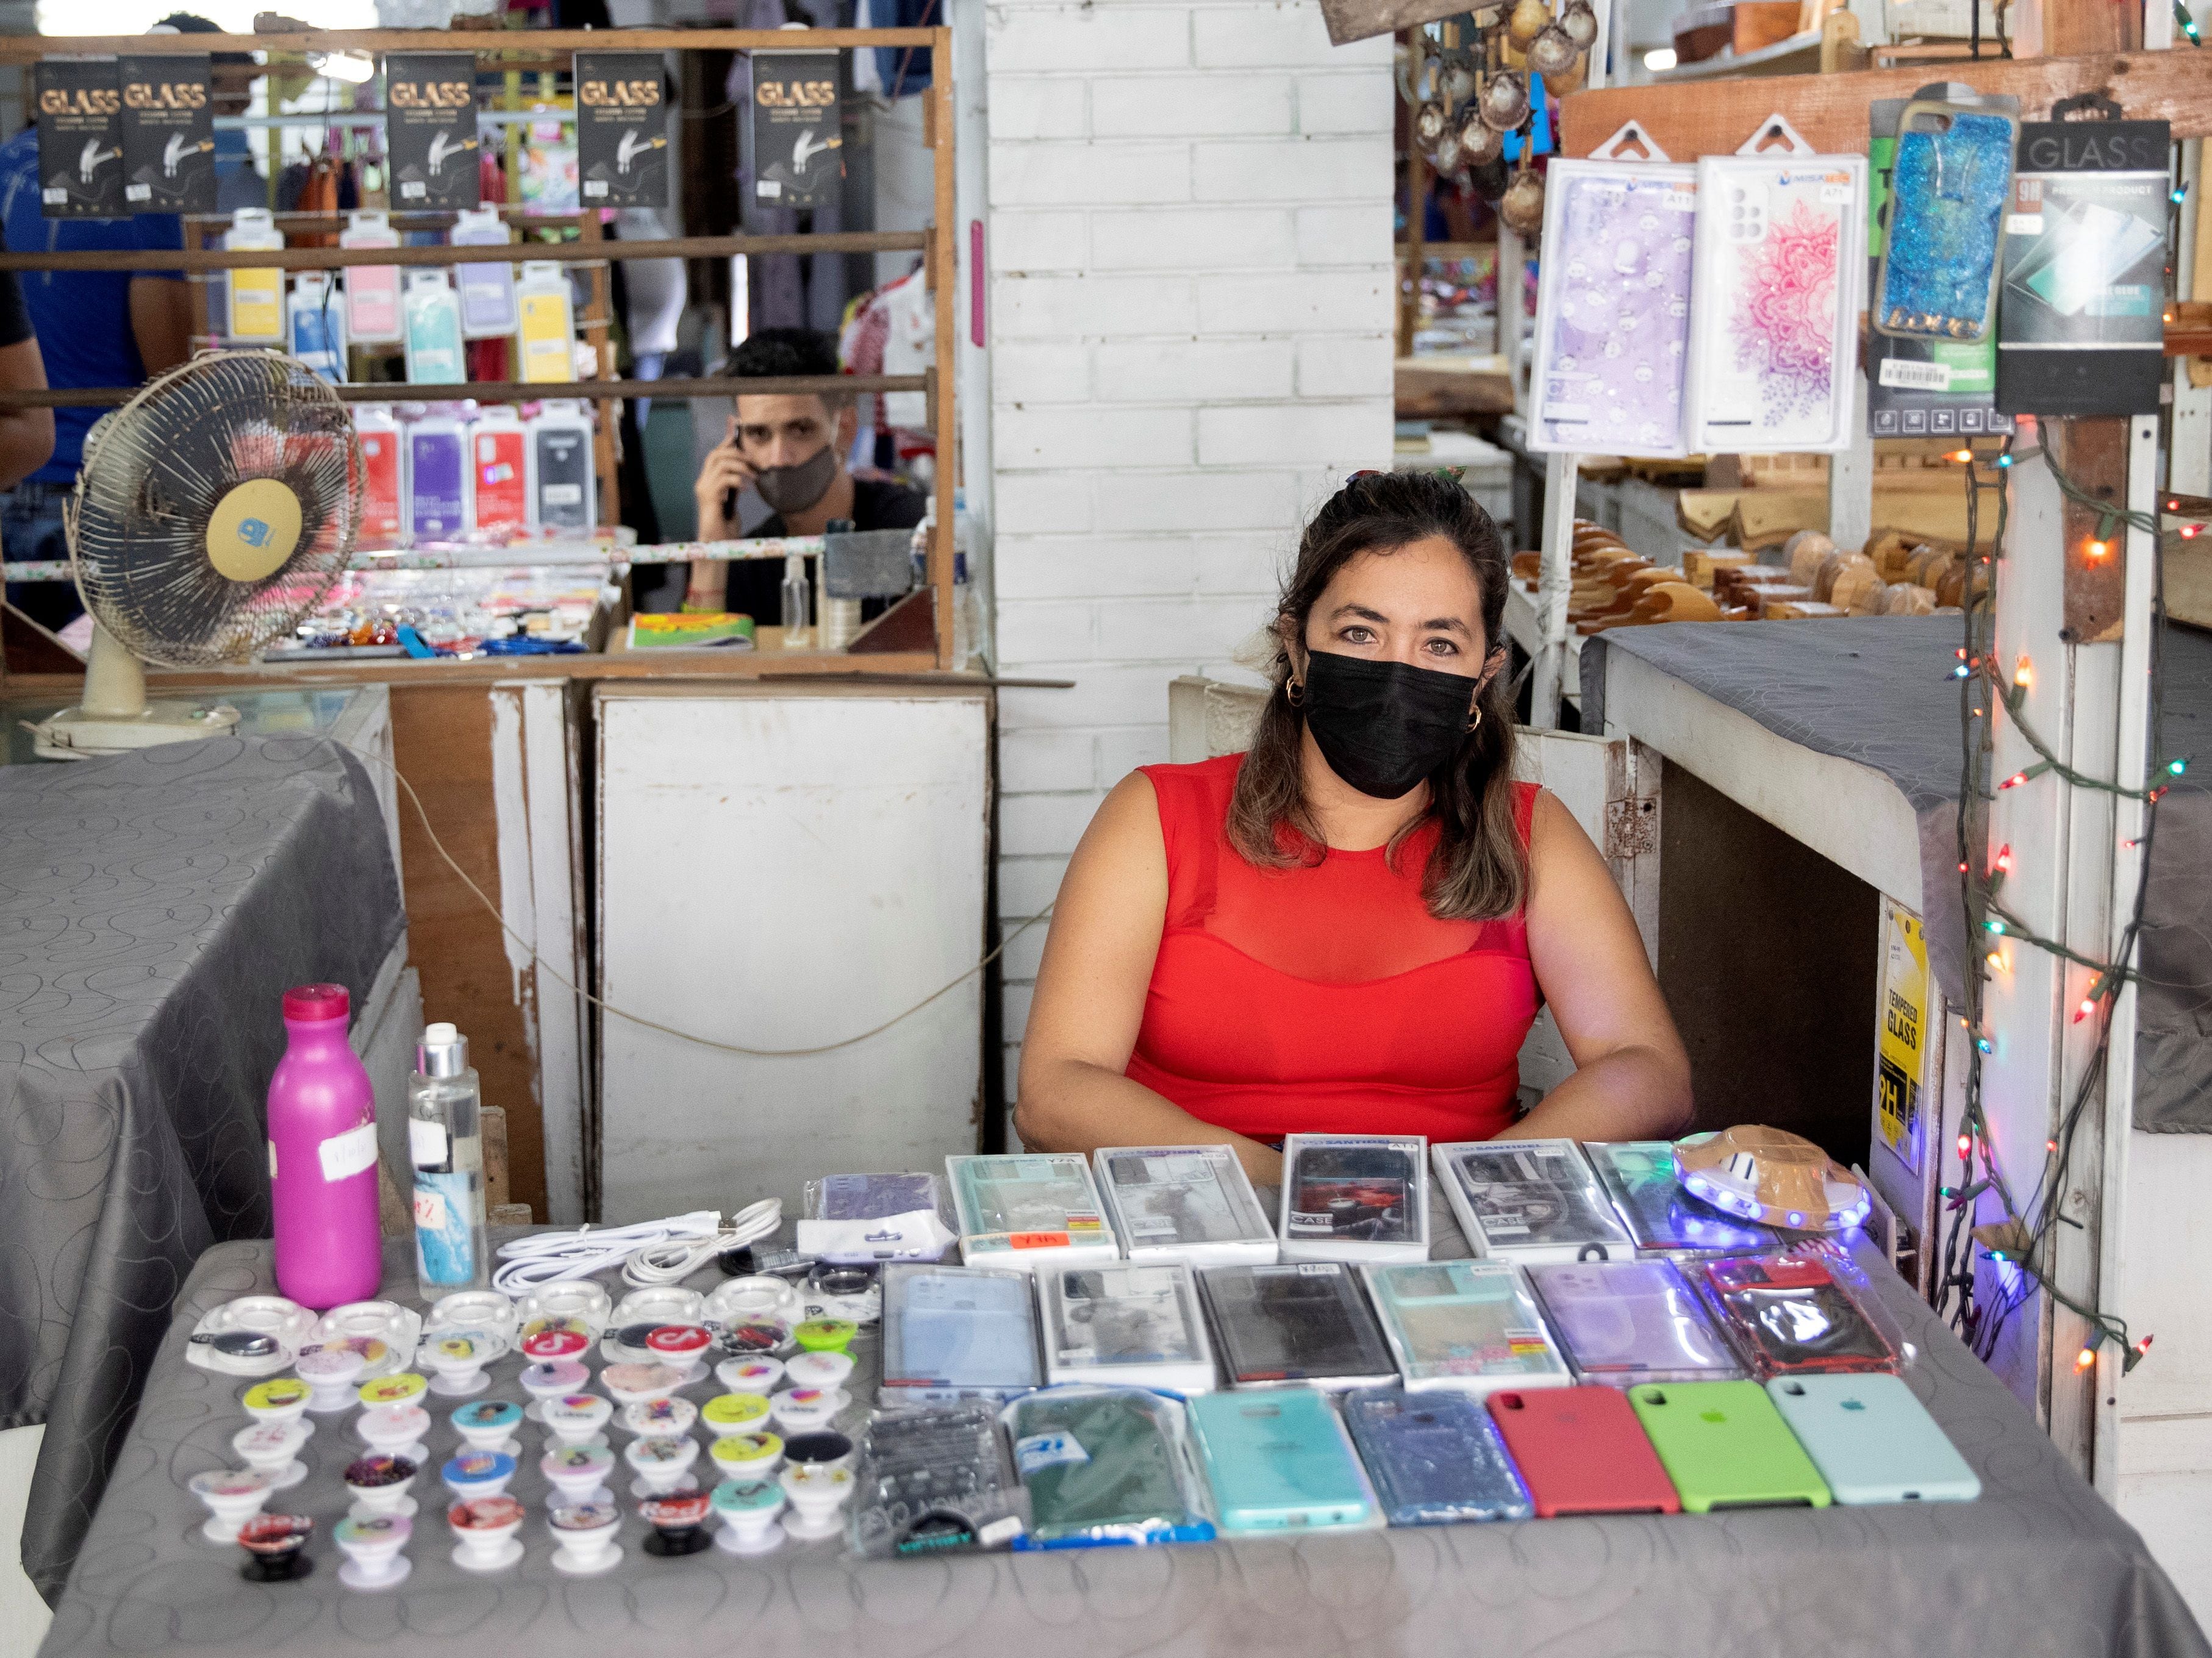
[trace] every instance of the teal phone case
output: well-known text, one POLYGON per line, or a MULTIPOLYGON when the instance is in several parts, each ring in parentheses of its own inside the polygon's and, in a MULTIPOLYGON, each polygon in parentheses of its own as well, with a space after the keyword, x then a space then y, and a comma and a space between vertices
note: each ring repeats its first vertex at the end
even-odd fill
POLYGON ((1979 1497, 1981 1482, 1904 1381, 1887 1374, 1808 1375, 1773 1380, 1765 1384, 1774 1404, 1840 1504, 1855 1505, 1916 1502, 1972 1502, 1979 1497))
POLYGON ((1370 1526, 1377 1510, 1345 1430, 1323 1394, 1308 1388, 1209 1394, 1189 1400, 1192 1425, 1216 1500, 1219 1528, 1229 1533, 1322 1530, 1370 1526))
POLYGON ((1759 1383, 1747 1382, 1641 1384, 1629 1390, 1629 1400, 1688 1512, 1701 1513, 1727 1508, 1794 1505, 1829 1506, 1830 1490, 1759 1383))

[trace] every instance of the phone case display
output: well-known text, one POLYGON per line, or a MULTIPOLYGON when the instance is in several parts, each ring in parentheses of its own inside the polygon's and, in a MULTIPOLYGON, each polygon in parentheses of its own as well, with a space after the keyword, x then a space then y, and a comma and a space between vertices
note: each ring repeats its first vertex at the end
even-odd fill
POLYGON ((341 573, 318 612, 301 624, 291 644, 265 653, 270 658, 293 658, 319 650, 343 647, 398 650, 397 628, 412 627, 422 641, 441 655, 478 651, 496 654, 516 641, 565 652, 579 652, 605 628, 610 566, 600 564, 440 569, 384 568, 341 573))
POLYGON ((1540 1517, 1624 1513, 1679 1513, 1681 1505, 1677 1492, 1624 1393, 1612 1388, 1584 1386, 1524 1393, 1514 1389, 1492 1393, 1486 1402, 1540 1517))
POLYGON ((1323 1394, 1310 1388, 1288 1388, 1266 1394, 1224 1394, 1201 1397, 1189 1405, 1192 1433, 1211 1487, 1218 1524, 1224 1533, 1356 1529, 1381 1524, 1377 1503, 1343 1424, 1323 1394))
POLYGON ((1682 401, 1688 339, 1698 185, 1696 167, 1661 163, 1553 160, 1545 175, 1546 216, 1531 380, 1535 402, 1527 435, 1531 450, 1685 456, 1682 401))
POLYGON ((956 1211, 963 1261, 971 1265, 1044 1266, 1069 1260, 1117 1260, 1119 1249, 1105 1221, 1103 1206, 1086 1161, 1076 1153, 949 1156, 946 1165, 956 1211))
MULTIPOLYGON (((234 342, 283 344, 286 337, 285 275, 280 267, 229 270, 227 335, 234 342)), ((234 211, 224 246, 228 251, 281 250, 287 245, 269 210, 241 209, 234 211)))
POLYGON ((1761 1386, 1752 1381, 1638 1385, 1626 1395, 1687 1512, 1704 1513, 1717 1508, 1806 1505, 1828 1507, 1832 1492, 1761 1386))
POLYGON ((342 384, 347 380, 347 346, 343 307, 337 304, 331 277, 327 272, 302 273, 296 280, 288 307, 288 326, 290 354, 322 378, 342 384))
POLYGON ((465 382, 467 376, 458 302, 445 271, 434 270, 410 270, 404 296, 404 355, 407 381, 417 385, 459 385, 465 382))
POLYGON ((402 503, 403 451, 401 429, 388 405, 359 405, 354 410, 354 423, 363 460, 364 488, 359 544, 366 550, 382 550, 396 546, 404 533, 402 503))
POLYGON ((1765 1385, 1775 1406, 1831 1490, 1837 1503, 1854 1505, 1921 1501, 1972 1502, 1980 1496, 1980 1481, 1905 1382, 1889 1375, 1803 1376, 1775 1380, 1765 1385))
POLYGON ((2018 120, 1987 105, 1977 108, 1940 100, 1914 100, 1901 115, 1890 194, 1884 256, 1869 322, 1881 334, 1979 341, 1990 332, 1996 301, 2005 209, 2009 200, 2018 120))
POLYGON ((1454 1260, 1373 1266, 1363 1269, 1384 1333, 1408 1391, 1448 1387, 1480 1394, 1498 1388, 1529 1388, 1569 1385, 1571 1376, 1516 1266, 1502 1261, 1454 1260))
MULTIPOLYGON (((1865 159, 1856 155, 1814 155, 1808 147, 1799 154, 1753 153, 1705 157, 1698 162, 1698 212, 1685 438, 1691 452, 1832 452, 1850 446, 1856 434, 1857 319, 1863 302, 1865 159)), ((1788 125, 1777 118, 1762 129, 1760 138, 1788 125)))
POLYGON ((574 379, 574 333, 573 291, 565 269, 551 261, 533 261, 524 264, 517 329, 520 344, 520 379, 529 383, 561 383, 574 379))
POLYGON ((1894 1350, 1823 1263, 1805 1254, 1724 1258, 1705 1264, 1705 1291, 1752 1375, 1760 1380, 1807 1373, 1896 1370, 1899 1365, 1894 1350))
POLYGON ((895 1260, 938 1260, 957 1240, 951 1211, 941 1182, 932 1174, 839 1174, 805 1183, 803 1218, 798 1222, 796 1247, 801 1254, 839 1264, 861 1265, 895 1260))
POLYGON ((434 415, 411 423, 405 434, 405 476, 407 531, 416 542, 458 538, 471 529, 471 477, 465 428, 459 419, 434 415))
POLYGON ((1215 1530, 1206 1511, 1203 1487, 1188 1442, 1184 1406, 1178 1401, 1139 1388, 1070 1388, 1028 1394, 1008 1406, 1001 1417, 1018 1474, 1030 1497, 1031 1527, 1015 1545, 1023 1550, 1210 1540, 1215 1530))
POLYGON ((1333 1389, 1384 1385, 1396 1380, 1396 1367, 1354 1270, 1336 1261, 1205 1268, 1195 1274, 1217 1351, 1231 1388, 1267 1388, 1300 1383, 1333 1389))
POLYGON ((1017 1477, 993 1406, 979 1403, 915 1411, 896 1411, 875 1418, 863 1435, 854 1475, 850 1535, 857 1553, 872 1558, 995 1548, 1010 1543, 1028 1527, 1029 1495, 1017 1477))
POLYGON ((1343 1406, 1344 1420, 1370 1478, 1388 1524, 1396 1526, 1528 1519, 1534 1513, 1531 1500, 1504 1446, 1496 1424, 1481 1401, 1446 1391, 1413 1395, 1395 1388, 1347 1394, 1343 1406))
POLYGON ((1131 1260, 1182 1260, 1194 1266, 1275 1261, 1278 1253, 1276 1236, 1239 1161, 1226 1146, 1102 1147, 1093 1155, 1097 1181, 1123 1251, 1131 1260))
MULTIPOLYGON (((396 265, 357 265, 342 271, 348 335, 357 343, 392 343, 403 339, 401 308, 401 268, 396 265)), ((338 237, 341 248, 389 249, 399 246, 399 236, 390 228, 386 214, 380 211, 349 212, 347 228, 338 237)))
POLYGON ((1662 1260, 1626 1260, 1547 1265, 1528 1268, 1529 1279, 1562 1351, 1578 1381, 1625 1388, 1637 1382, 1740 1379, 1743 1373, 1730 1348, 1711 1323, 1698 1296, 1673 1262, 1662 1260))
MULTIPOLYGON (((508 263, 462 263, 454 267, 463 335, 467 339, 502 337, 514 334, 520 322, 514 266, 508 263)), ((511 235, 496 207, 460 211, 448 237, 451 246, 507 246, 512 240, 511 235)))
POLYGON ((1480 1255, 1528 1262, 1626 1258, 1633 1253, 1634 1244, 1575 1141, 1565 1139, 1454 1143, 1433 1148, 1437 1176, 1470 1246, 1480 1255))
POLYGON ((1027 1272, 895 1263, 883 1269, 883 1402, 887 1406, 955 1402, 970 1399, 1004 1400, 1042 1385, 1030 1278, 1027 1272))
POLYGON ((1285 1141, 1279 1236, 1284 1260, 1389 1260, 1426 1259, 1430 1237, 1425 1160, 1426 1141, 1419 1136, 1334 1136, 1292 1133, 1285 1141))
POLYGON ((1208 1393, 1216 1382, 1212 1355, 1189 1266, 1179 1262, 1113 1262, 1088 1266, 1059 1266, 1039 1272, 1038 1284, 1048 1378, 1051 1382, 1078 1382, 1154 1388, 1181 1394, 1208 1393))
POLYGON ((539 413, 526 423, 532 437, 532 525, 544 530, 588 534, 596 524, 596 476, 593 470, 593 426, 584 404, 574 400, 554 400, 543 404, 539 413))
POLYGON ((530 499, 527 435, 518 413, 510 407, 500 406, 484 410, 470 428, 468 440, 471 452, 475 529, 483 533, 501 535, 526 529, 530 499))
POLYGON ((1748 1254, 1776 1247, 1778 1239, 1767 1228, 1729 1216, 1686 1191, 1676 1173, 1671 1141, 1586 1143, 1583 1148, 1638 1250, 1649 1253, 1748 1254))

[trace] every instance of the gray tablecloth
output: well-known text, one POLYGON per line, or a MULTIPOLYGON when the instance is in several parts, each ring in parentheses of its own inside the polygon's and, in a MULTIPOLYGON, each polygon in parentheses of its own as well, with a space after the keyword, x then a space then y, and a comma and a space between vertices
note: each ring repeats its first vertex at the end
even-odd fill
POLYGON ((270 1230, 263 1101, 284 1038, 278 999, 289 985, 322 980, 346 984, 359 1005, 405 924, 384 823, 368 777, 353 756, 320 738, 220 738, 103 760, 0 768, 0 1426, 47 1424, 24 1524, 24 1568, 50 1600, 58 1594, 101 1492, 185 1276, 210 1244, 270 1230))
MULTIPOLYGON (((317 1521, 313 1575, 293 1585, 248 1585, 237 1574, 242 1553, 198 1540, 204 1512, 185 1488, 192 1473, 226 1464, 242 1383, 185 1365, 180 1345, 194 1318, 222 1300, 270 1286, 267 1246, 240 1242, 212 1249, 192 1275, 120 1463, 40 1658, 108 1658, 121 1653, 344 1658, 401 1643, 409 1658, 595 1658, 623 1651, 685 1658, 732 1653, 1079 1658, 1214 1655, 1543 1653, 1547 1658, 1776 1658, 1776 1655, 2003 1655, 2005 1658, 2192 1658, 2210 1652, 2177 1591, 2135 1534, 2060 1458, 2019 1405, 1887 1268, 1876 1267, 1878 1297, 1917 1350, 1907 1379, 1984 1480, 1978 1503, 1545 1521, 1133 1549, 859 1562, 838 1543, 793 1544, 749 1562, 714 1551, 675 1561, 644 1553, 640 1521, 625 1521, 625 1559, 606 1577, 570 1581, 551 1569, 538 1428, 525 1424, 523 1469, 511 1490, 529 1507, 520 1564, 486 1578, 455 1568, 434 1480, 420 1480, 410 1576, 396 1591, 362 1595, 340 1586, 327 1533, 347 1506, 337 1470, 356 1451, 346 1421, 325 1418, 305 1452, 310 1478, 275 1503, 317 1521)), ((872 1392, 876 1354, 865 1332, 844 1426, 856 1426, 872 1392)), ((404 1245, 387 1250, 387 1292, 414 1299, 404 1245)), ((490 1397, 520 1398, 512 1357, 496 1366, 490 1397)), ((459 1442, 441 1420, 428 1447, 441 1461, 459 1442)), ((1467 1253, 1447 1215, 1437 1254, 1467 1253)))
MULTIPOLYGON (((1948 998, 1963 1002, 1964 919, 1958 900, 1956 805, 1961 774, 1959 683, 1951 677, 1962 634, 1957 617, 1858 618, 1833 627, 1791 622, 1696 623, 1615 630, 1586 641, 1581 659, 1583 724, 1602 729, 1607 653, 1626 651, 1802 747, 1858 762, 1890 777, 1916 812, 1932 968, 1948 998)), ((2212 1133, 2212 786, 2185 774, 2158 808, 2142 944, 2135 1126, 2148 1132, 2212 1133)), ((2194 755, 2212 774, 2212 637, 2176 624, 2162 638, 2158 759, 2194 755)))

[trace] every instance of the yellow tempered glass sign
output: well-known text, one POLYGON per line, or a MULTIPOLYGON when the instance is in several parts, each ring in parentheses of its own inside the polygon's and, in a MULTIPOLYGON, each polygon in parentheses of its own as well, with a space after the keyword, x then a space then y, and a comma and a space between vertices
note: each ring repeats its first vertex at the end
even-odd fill
POLYGON ((1918 1170, 1922 1146, 1921 1099, 1929 1041, 1929 978, 1924 923, 1910 910, 1886 900, 1882 905, 1883 929, 1876 1081, 1877 1127, 1882 1140, 1910 1169, 1918 1170))

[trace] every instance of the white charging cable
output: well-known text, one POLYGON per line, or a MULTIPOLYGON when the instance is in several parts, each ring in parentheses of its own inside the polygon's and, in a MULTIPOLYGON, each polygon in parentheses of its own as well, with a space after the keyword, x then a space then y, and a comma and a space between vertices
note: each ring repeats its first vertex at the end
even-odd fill
POLYGON ((678 1282, 720 1253, 776 1235, 781 1225, 781 1200, 767 1198, 747 1206, 724 1225, 720 1211, 701 1211, 652 1222, 611 1227, 585 1226, 576 1230, 532 1234, 501 1245, 496 1252, 503 1264, 493 1273, 493 1287, 514 1296, 544 1284, 586 1277, 620 1263, 625 1282, 640 1288, 678 1282))

